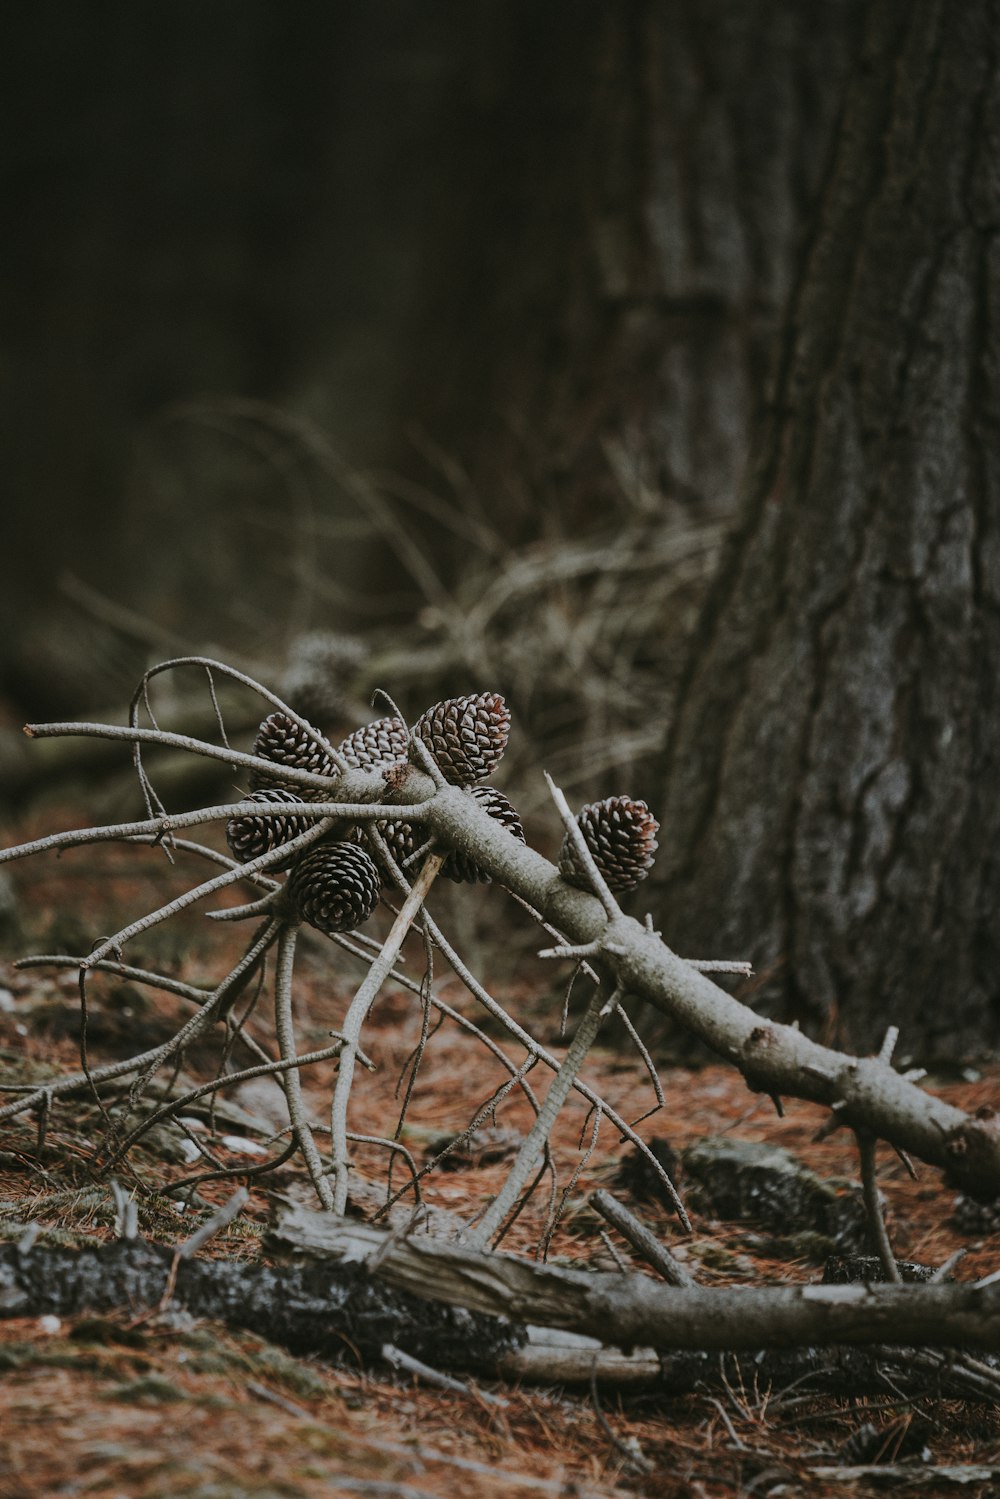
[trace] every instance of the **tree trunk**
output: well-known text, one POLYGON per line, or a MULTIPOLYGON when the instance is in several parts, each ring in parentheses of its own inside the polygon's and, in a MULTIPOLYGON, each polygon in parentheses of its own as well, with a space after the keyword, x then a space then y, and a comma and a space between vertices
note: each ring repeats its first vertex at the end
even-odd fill
POLYGON ((950 8, 934 0, 910 4, 875 4, 801 281, 789 308, 780 375, 738 528, 710 595, 667 745, 661 890, 666 938, 682 950, 751 955, 764 976, 763 995, 780 1013, 823 1021, 856 1044, 876 1044, 890 1021, 903 1027, 903 1047, 960 1051, 996 1041, 1000 1032, 1000 800, 997 795, 998 661, 1000 657, 1000 474, 996 451, 1000 341, 1000 262, 996 242, 1000 84, 996 55, 1000 8, 991 0, 950 8))
POLYGON ((454 458, 509 540, 573 530, 620 504, 622 490, 657 510, 667 504, 709 516, 731 515, 777 330, 828 152, 864 9, 853 0, 808 9, 787 0, 749 8, 743 0, 641 0, 622 6, 574 0, 512 5, 502 0, 486 45, 470 52, 464 122, 444 169, 450 173, 423 336, 417 339, 411 414, 454 458))

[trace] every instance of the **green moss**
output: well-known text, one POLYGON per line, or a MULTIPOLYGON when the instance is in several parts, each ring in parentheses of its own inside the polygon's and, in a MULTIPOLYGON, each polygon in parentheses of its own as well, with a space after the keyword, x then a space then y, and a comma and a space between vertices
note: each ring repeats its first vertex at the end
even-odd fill
POLYGON ((117 1384, 102 1394, 103 1400, 133 1404, 152 1403, 157 1404, 180 1403, 188 1400, 188 1395, 167 1380, 158 1375, 145 1375, 136 1379, 117 1384))

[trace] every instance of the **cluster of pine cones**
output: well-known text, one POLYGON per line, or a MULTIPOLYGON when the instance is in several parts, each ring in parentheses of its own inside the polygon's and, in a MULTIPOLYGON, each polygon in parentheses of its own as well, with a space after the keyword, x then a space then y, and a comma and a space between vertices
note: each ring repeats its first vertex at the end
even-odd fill
MULTIPOLYGON (((334 751, 351 768, 382 771, 407 760, 411 739, 421 740, 450 784, 469 788, 472 798, 520 842, 526 841, 518 814, 504 794, 484 782, 493 774, 507 746, 511 713, 499 694, 485 693, 444 700, 425 711, 410 731, 399 716, 383 717, 352 732, 334 751)), ((351 931, 370 917, 378 902, 386 871, 381 860, 368 849, 361 827, 331 833, 321 844, 270 868, 290 871, 285 890, 299 918, 327 934, 351 931)), ((600 871, 614 892, 628 891, 647 875, 655 853, 658 825, 643 802, 617 797, 585 806, 577 819, 600 871)), ((274 772, 253 772, 249 799, 271 808, 324 799, 323 793, 302 788, 280 775, 284 766, 335 779, 338 765, 319 735, 310 734, 283 712, 273 712, 261 723, 253 748, 254 755, 273 764, 274 772)), ((246 863, 306 833, 313 819, 293 810, 260 818, 249 813, 230 819, 225 832, 233 858, 246 863)), ((402 820, 376 824, 396 865, 405 866, 431 847, 430 834, 402 820)), ((442 864, 441 874, 456 882, 489 882, 490 876, 467 854, 454 850, 442 864)), ((564 880, 587 890, 591 885, 567 838, 558 863, 564 880)))

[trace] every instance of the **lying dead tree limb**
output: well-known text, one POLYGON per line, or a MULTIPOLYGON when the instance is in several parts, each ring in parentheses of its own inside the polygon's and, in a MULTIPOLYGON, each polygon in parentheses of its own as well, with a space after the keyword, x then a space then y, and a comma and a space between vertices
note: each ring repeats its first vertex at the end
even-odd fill
MULTIPOLYGON (((617 900, 649 873, 659 825, 644 803, 616 796, 572 812, 558 787, 549 785, 566 833, 555 864, 528 848, 517 812, 489 781, 506 747, 511 714, 496 692, 444 700, 409 726, 396 709, 333 745, 267 688, 226 664, 188 656, 150 669, 131 700, 128 725, 52 724, 28 728, 35 739, 130 743, 146 814, 140 821, 61 832, 0 853, 0 862, 102 842, 161 844, 168 857, 192 853, 222 868, 78 956, 39 960, 79 969, 82 1072, 72 1077, 0 1084, 0 1121, 34 1113, 39 1151, 55 1101, 84 1086, 95 1092, 106 1129, 92 1159, 105 1173, 168 1116, 214 1169, 142 1191, 191 1193, 201 1181, 258 1176, 298 1156, 325 1211, 283 1213, 270 1239, 286 1264, 204 1262, 167 1250, 135 1239, 75 1252, 40 1245, 35 1229, 0 1251, 0 1316, 118 1310, 146 1319, 180 1308, 309 1352, 408 1369, 455 1389, 449 1369, 584 1387, 661 1392, 769 1387, 790 1411, 805 1392, 1000 1401, 1000 1284, 835 1284, 705 1289, 629 1211, 600 1191, 591 1203, 669 1283, 642 1274, 573 1272, 490 1250, 519 1215, 547 1169, 552 1182, 540 1256, 595 1145, 602 1116, 652 1161, 650 1146, 577 1075, 604 1020, 621 1014, 650 1076, 657 1109, 667 1101, 652 1058, 623 1010, 626 998, 642 998, 700 1039, 780 1108, 783 1094, 826 1105, 830 1129, 848 1126, 859 1140, 868 1217, 886 1275, 898 1275, 875 1181, 877 1140, 938 1167, 974 1197, 1000 1197, 1000 1123, 986 1112, 972 1117, 921 1090, 918 1075, 892 1067, 893 1030, 876 1057, 846 1056, 757 1015, 716 985, 708 974, 745 972, 742 961, 679 958, 652 927, 623 914, 617 900), (410 1229, 434 1224, 417 1186, 450 1147, 419 1167, 399 1140, 436 1007, 474 1032, 508 1075, 456 1140, 467 1138, 515 1086, 524 1088, 536 1117, 503 1184, 472 1218, 436 1224, 457 1241, 410 1229), (496 882, 510 891, 555 942, 538 956, 567 964, 566 1005, 576 979, 592 987, 563 1061, 553 1056, 476 980, 423 904, 438 876, 460 883, 496 882), (352 1085, 369 1009, 390 976, 420 1000, 421 1036, 403 1072, 406 1084, 395 1139, 380 1128, 351 1129, 352 1085), (227 1166, 193 1135, 178 1111, 249 1076, 269 1076, 284 1092, 292 1143, 257 1167, 227 1166), (122 1062, 92 1063, 86 1049, 87 984, 101 973, 160 988, 197 1007, 167 1042, 122 1062), (252 921, 255 929, 229 972, 202 989, 124 962, 123 945, 211 897, 215 921, 252 921), (332 1047, 299 1051, 294 987, 297 934, 312 927, 368 965, 332 1047), (142 760, 148 746, 200 756, 247 779, 236 802, 169 814, 142 760), (342 1218, 353 1172, 351 1145, 363 1140, 404 1156, 411 1179, 366 1205, 381 1215, 409 1193, 416 1215, 391 1231, 342 1218), (159 728, 148 688, 159 673, 194 667, 206 676, 219 743, 159 728), (552 1124, 572 1089, 593 1105, 591 1145, 560 1198, 550 1142, 552 1124), (432 986, 440 957, 526 1056, 516 1059, 436 998, 432 986), (270 707, 249 753, 230 746, 215 677, 260 694, 270 707), (174 1095, 182 1051, 217 1025, 226 1032, 214 1078, 174 1095), (300 1073, 339 1053, 328 1128, 313 1122, 300 1073), (399 973, 396 962, 410 923, 423 941, 424 973, 417 984, 399 973), (246 1026, 270 983, 278 1054, 246 1026), (345 942, 383 902, 397 915, 388 937, 345 942), (180 835, 207 822, 224 822, 229 857, 180 835), (545 1097, 534 1095, 525 1074, 538 1062, 555 1073, 545 1097), (248 1043, 257 1064, 228 1072, 235 1037, 248 1043), (233 905, 237 884, 251 885, 253 900, 233 905), (116 1083, 118 1097, 107 1106, 97 1090, 116 1083)), ((664 1168, 656 1163, 681 1226, 689 1220, 664 1168)))
POLYGON ((281 1213, 270 1238, 274 1249, 316 1256, 335 1265, 372 1262, 372 1275, 395 1289, 479 1313, 508 1317, 518 1322, 567 1330, 622 1347, 640 1346, 668 1350, 741 1350, 833 1345, 920 1344, 929 1348, 967 1347, 1000 1353, 1000 1285, 787 1285, 760 1288, 674 1287, 640 1274, 580 1272, 545 1266, 502 1252, 486 1253, 418 1233, 402 1239, 376 1227, 297 1207, 281 1213))
POLYGON ((838 1108, 838 1121, 884 1139, 930 1164, 947 1169, 950 1178, 970 1192, 986 1196, 1000 1195, 1000 1126, 995 1118, 976 1118, 932 1096, 880 1058, 850 1056, 814 1042, 793 1027, 762 1019, 670 950, 656 934, 628 915, 609 921, 599 900, 566 884, 554 866, 531 848, 510 844, 500 829, 451 787, 434 793, 425 786, 427 825, 446 840, 475 840, 476 857, 498 882, 514 890, 577 945, 597 943, 623 990, 642 998, 685 1027, 719 1055, 737 1067, 755 1092, 796 1097, 838 1108))
MULTIPOLYGON (((963 1336, 979 1314, 969 1310, 968 1287, 907 1287, 908 1310, 901 1312, 903 1294, 894 1287, 769 1288, 758 1292, 680 1291, 639 1276, 589 1275, 545 1268, 502 1254, 452 1250, 426 1237, 395 1243, 371 1274, 372 1234, 385 1241, 390 1237, 352 1222, 341 1225, 345 1252, 361 1252, 363 1259, 313 1253, 280 1266, 191 1259, 136 1238, 74 1251, 32 1242, 0 1246, 0 1318, 53 1314, 66 1317, 124 1310, 132 1317, 164 1309, 164 1292, 171 1292, 170 1307, 256 1333, 299 1353, 317 1354, 338 1363, 358 1350, 368 1364, 378 1365, 388 1344, 436 1368, 586 1388, 594 1377, 605 1387, 673 1395, 726 1388, 738 1380, 796 1394, 909 1394, 995 1403, 1000 1399, 1000 1367, 939 1349, 899 1346, 896 1332, 939 1330, 941 1338, 963 1336), (746 1348, 740 1303, 753 1301, 769 1324, 774 1299, 808 1290, 859 1293, 867 1310, 831 1297, 817 1321, 841 1338, 779 1350, 746 1348), (508 1277, 518 1282, 518 1305, 545 1314, 560 1306, 562 1320, 601 1326, 599 1336, 524 1321, 474 1309, 450 1299, 464 1287, 483 1305, 505 1305, 508 1277), (628 1340, 615 1314, 629 1298, 643 1305, 651 1291, 679 1309, 674 1333, 669 1312, 644 1323, 663 1345, 615 1346, 628 1340), (422 1274, 421 1294, 397 1285, 399 1250, 412 1250, 422 1274), (877 1313, 883 1342, 866 1337, 866 1323, 877 1313), (594 1295, 581 1296, 581 1283, 589 1282, 594 1295), (676 1347, 685 1338, 704 1347, 676 1347)), ((283 1243, 305 1237, 298 1213, 280 1229, 283 1243)), ((331 1231, 337 1220, 319 1213, 311 1215, 331 1231)), ((997 1339, 999 1311, 984 1318, 997 1339)))
MULTIPOLYGON (((291 1001, 294 931, 303 922, 335 937, 367 921, 387 880, 405 891, 438 867, 447 879, 493 880, 511 890, 559 940, 542 955, 600 978, 584 1023, 494 1204, 469 1233, 469 1243, 484 1245, 524 1206, 534 1163, 547 1148, 552 1119, 571 1088, 581 1087, 575 1072, 602 1017, 614 1011, 620 998, 639 996, 688 1030, 738 1069, 752 1089, 780 1101, 782 1094, 826 1104, 837 1124, 850 1127, 863 1142, 884 1138, 898 1150, 945 1169, 971 1195, 1000 1196, 1000 1120, 969 1115, 922 1091, 915 1074, 899 1074, 889 1052, 861 1059, 823 1047, 793 1028, 762 1019, 711 981, 706 970, 740 967, 717 959, 694 962, 677 957, 650 924, 621 914, 616 893, 634 888, 651 866, 657 823, 645 806, 624 796, 588 805, 574 818, 557 787, 549 785, 567 830, 557 867, 527 846, 515 809, 486 783, 506 748, 510 713, 497 693, 448 700, 428 708, 411 728, 388 700, 392 714, 352 733, 337 747, 267 688, 225 663, 185 656, 149 669, 131 700, 128 725, 54 723, 28 726, 28 735, 46 740, 79 737, 130 743, 148 815, 142 821, 57 834, 0 853, 0 862, 92 842, 158 839, 169 851, 177 833, 202 822, 225 819, 233 859, 225 870, 105 938, 79 960, 82 1005, 87 974, 111 957, 121 962, 121 945, 201 900, 254 880, 265 893, 249 905, 210 914, 268 920, 268 942, 277 945, 284 1059, 295 1056, 291 1001), (217 711, 220 744, 160 728, 149 699, 149 685, 159 674, 192 668, 204 673, 215 709, 217 680, 251 689, 276 710, 261 723, 252 753, 232 749, 217 711), (251 793, 228 806, 168 815, 141 760, 145 745, 187 751, 249 774, 251 793)), ((317 1195, 328 1209, 340 1210, 349 1166, 345 1131, 350 1092, 350 1054, 339 1085, 332 1116, 334 1143, 329 1167, 310 1144, 307 1128, 296 1127, 317 1195)), ((388 954, 374 960, 359 995, 361 1017, 392 967, 388 954)), ((45 1102, 61 1085, 0 1106, 0 1120, 45 1102)), ((429 966, 434 942, 452 959, 429 916, 422 922, 429 966)), ((294 1070, 280 1076, 294 1096, 299 1078, 294 1070)), ((148 1073, 140 1072, 128 1106, 136 1103, 148 1073)))
POLYGON ((190 1314, 252 1331, 297 1352, 314 1352, 339 1362, 357 1349, 369 1363, 378 1363, 382 1347, 389 1343, 429 1363, 468 1369, 470 1349, 477 1348, 489 1365, 524 1340, 519 1330, 494 1318, 448 1308, 386 1287, 357 1265, 336 1270, 316 1263, 279 1267, 218 1260, 180 1259, 166 1247, 134 1238, 78 1251, 34 1244, 24 1250, 13 1244, 0 1246, 0 1318, 54 1314, 65 1317, 125 1309, 132 1317, 163 1309, 164 1291, 172 1292, 171 1306, 190 1314))
MULTIPOLYGON (((475 860, 494 880, 518 894, 577 946, 593 944, 614 971, 621 989, 650 1002, 739 1069, 753 1091, 800 1098, 837 1108, 838 1122, 886 1140, 931 1165, 942 1167, 961 1188, 985 1198, 1000 1195, 1000 1126, 995 1118, 977 1118, 932 1096, 880 1058, 850 1056, 810 1040, 797 1029, 760 1018, 667 947, 656 933, 628 915, 609 920, 599 899, 566 883, 553 863, 514 838, 458 785, 439 787, 415 766, 395 766, 389 784, 381 771, 351 771, 323 782, 324 803, 297 803, 281 810, 313 818, 331 814, 339 804, 350 818, 385 817, 391 807, 403 807, 445 845, 475 860)), ((231 815, 232 805, 197 814, 149 819, 143 823, 57 835, 0 852, 0 862, 55 848, 148 832, 170 833, 199 821, 231 815)), ((259 770, 261 760, 203 742, 187 741, 189 749, 259 770)), ((34 737, 97 731, 101 726, 61 724, 30 726, 34 737)), ((108 726, 115 737, 148 740, 155 732, 108 726)), ((316 788, 322 778, 303 771, 289 773, 298 781, 316 788)))

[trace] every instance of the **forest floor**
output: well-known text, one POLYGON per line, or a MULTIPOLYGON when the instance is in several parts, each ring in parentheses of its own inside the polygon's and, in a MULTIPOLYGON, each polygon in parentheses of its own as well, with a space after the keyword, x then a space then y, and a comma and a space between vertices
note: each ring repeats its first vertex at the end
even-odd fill
MULTIPOLYGON (((55 1495, 127 1496, 131 1499, 223 1499, 361 1494, 386 1496, 615 1495, 685 1496, 865 1494, 891 1492, 1000 1494, 1000 1479, 968 1473, 954 1489, 946 1465, 1000 1464, 1000 1421, 996 1408, 929 1398, 801 1396, 766 1387, 682 1396, 604 1394, 597 1410, 591 1393, 465 1380, 466 1392, 447 1392, 346 1358, 335 1368, 218 1326, 145 1318, 124 1311, 111 1317, 0 1319, 0 1499, 55 1495), (884 1464, 886 1477, 821 1478, 815 1469, 884 1464), (939 1487, 927 1486, 926 1465, 937 1466, 939 1487)), ((592 1141, 584 1104, 574 1100, 559 1121, 553 1143, 562 1186, 572 1186, 548 1253, 556 1264, 615 1268, 587 1195, 604 1185, 637 1211, 705 1285, 744 1285, 815 1280, 822 1274, 822 1247, 750 1219, 722 1221, 691 1195, 692 1234, 687 1237, 607 1123, 575 1182, 570 1181, 592 1141)), ((3 942, 6 953, 87 951, 94 938, 170 897, 186 880, 154 851, 104 846, 12 865, 19 899, 3 942)), ((41 1146, 35 1118, 0 1125, 0 1238, 12 1240, 37 1223, 42 1241, 78 1243, 114 1237, 110 1184, 90 1164, 102 1121, 92 1102, 77 1094, 54 1108, 41 1146)), ((854 1139, 844 1130, 816 1142, 824 1111, 789 1099, 782 1119, 728 1067, 660 1067, 666 1104, 640 1127, 678 1156, 695 1141, 717 1137, 782 1146, 821 1177, 857 1181, 854 1139)), ((76 972, 15 968, 0 966, 0 1077, 40 1079, 79 1068, 79 1009, 76 972)), ((971 1281, 1000 1268, 1000 1232, 954 1218, 955 1194, 927 1167, 913 1181, 891 1149, 881 1148, 879 1178, 897 1256, 935 1266, 962 1249, 954 1277, 971 1281)), ((432 1033, 415 1079, 400 1137, 420 1162, 440 1139, 462 1129, 507 1076, 480 1041, 448 1022, 432 1033)), ((400 1085, 421 1033, 420 1006, 414 997, 390 983, 372 1012, 363 1043, 377 1070, 360 1073, 351 1106, 353 1128, 392 1136, 400 1113, 400 1085)), ((92 1061, 124 1057, 166 1038, 189 1012, 181 1001, 123 982, 94 980, 89 997, 88 1036, 92 1061)), ((194 1172, 180 1132, 164 1130, 138 1144, 118 1177, 137 1197, 140 1233, 169 1245, 187 1237, 193 1217, 155 1189, 194 1172)), ((327 1046, 361 974, 357 964, 319 940, 306 944, 295 982, 299 1048, 327 1046)), ((223 972, 243 932, 191 916, 135 939, 127 958, 196 983, 223 972)), ((538 1039, 558 1051, 562 999, 551 972, 521 949, 494 946, 478 969, 502 1001, 538 1039)), ((609 1103, 631 1120, 655 1103, 646 1068, 619 1032, 594 1051, 584 1075, 609 1103)), ((242 1114, 218 1120, 213 1153, 238 1174, 276 1121, 277 1087, 265 1079, 234 1094, 242 1114)), ((427 1204, 469 1218, 497 1190, 510 1162, 467 1154, 423 1183, 427 1204)), ((253 1183, 247 1210, 203 1252, 213 1256, 257 1258, 275 1194, 305 1191, 305 1172, 292 1164, 253 1183)), ((1000 1068, 979 1062, 930 1077, 927 1085, 966 1109, 998 1105, 1000 1068)), ((508 1234, 503 1247, 534 1255, 543 1229, 547 1194, 539 1192, 508 1234)), ((501 1152, 530 1125, 531 1109, 515 1089, 499 1106, 492 1143, 501 1152)), ((335 1062, 313 1065, 302 1079, 314 1118, 327 1115, 335 1062)), ((475 1004, 440 964, 435 992, 479 1022, 475 1004)), ((184 1058, 184 1077, 209 1079, 217 1061, 214 1041, 184 1058)), ((384 1151, 359 1144, 354 1161, 373 1182, 385 1182, 384 1151)), ((204 1200, 221 1204, 240 1177, 203 1186, 204 1200)), ((262 1001, 251 1025, 265 1044, 273 1034, 262 1001)), ((72 813, 48 810, 44 827, 73 825, 72 813)), ((423 957, 418 943, 409 949, 408 970, 420 979, 423 957)), ((475 890, 469 899, 505 903, 503 892, 475 890)), ((8 843, 43 830, 37 823, 7 834, 8 843)), ((503 1045, 516 1066, 524 1057, 515 1042, 503 1045)))

